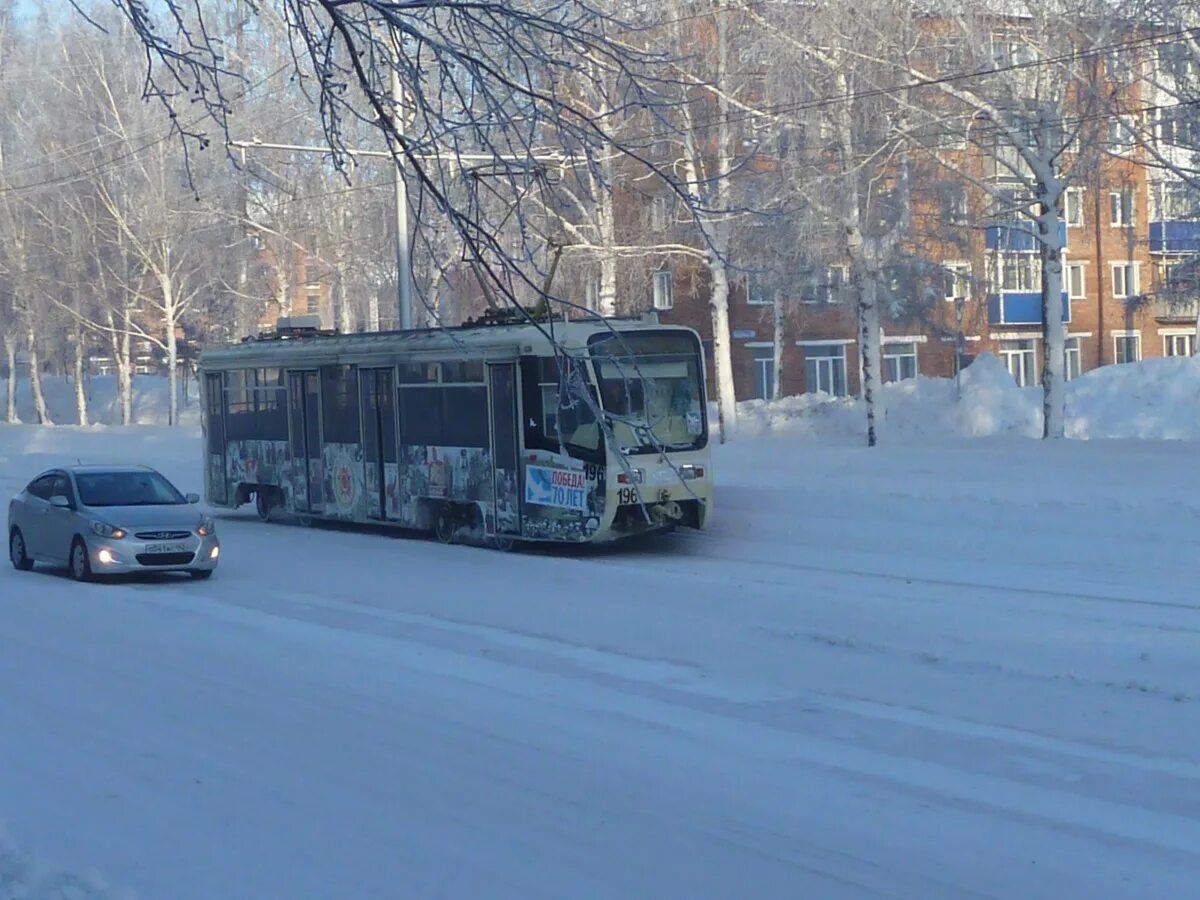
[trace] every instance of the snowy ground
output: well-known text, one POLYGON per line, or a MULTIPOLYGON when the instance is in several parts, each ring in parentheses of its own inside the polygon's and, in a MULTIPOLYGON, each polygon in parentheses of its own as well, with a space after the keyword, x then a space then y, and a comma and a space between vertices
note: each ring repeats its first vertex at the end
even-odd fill
MULTIPOLYGON (((622 897, 1175 898, 1195 896, 1200 877, 1200 604, 1193 586, 1200 539, 1200 495, 1190 489, 1195 443, 900 437, 879 450, 795 434, 753 437, 717 450, 718 508, 713 531, 613 553, 501 553, 361 532, 260 524, 246 513, 220 519, 224 554, 217 578, 77 586, 58 573, 0 571, 0 822, 0 897, 110 897, 99 878, 144 898, 622 897), (30 876, 32 858, 47 872, 81 872, 75 894, 54 891, 54 876, 30 876)), ((0 497, 15 491, 34 470, 62 460, 141 457, 157 464, 185 490, 199 490, 199 446, 194 431, 0 427, 0 497)))
MULTIPOLYGON (((166 378, 158 375, 134 375, 132 381, 133 405, 133 421, 138 424, 166 424, 170 395, 166 378)), ((121 421, 115 375, 85 377, 85 393, 88 403, 89 421, 93 424, 117 424, 121 421)), ((46 375, 43 379, 43 390, 51 420, 57 424, 78 424, 73 380, 62 376, 46 375)), ((180 419, 181 423, 195 426, 199 423, 198 382, 180 379, 178 386, 180 419)), ((16 391, 18 417, 23 422, 32 423, 37 421, 29 379, 19 378, 16 391)), ((3 400, 7 384, 6 379, 0 376, 0 404, 3 400)))

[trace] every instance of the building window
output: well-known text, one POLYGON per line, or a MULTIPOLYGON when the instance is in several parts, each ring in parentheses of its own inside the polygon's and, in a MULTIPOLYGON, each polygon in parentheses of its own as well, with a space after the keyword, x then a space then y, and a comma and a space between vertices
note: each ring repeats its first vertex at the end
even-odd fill
POLYGON ((958 184, 948 184, 943 186, 942 200, 943 204, 943 218, 949 223, 955 225, 962 225, 968 223, 968 203, 966 186, 958 184))
POLYGON ((1104 56, 1105 74, 1108 80, 1113 81, 1123 86, 1129 83, 1132 77, 1132 66, 1131 49, 1119 49, 1107 52, 1104 56))
POLYGON ((1085 297, 1085 288, 1086 284, 1085 275, 1085 266, 1081 263, 1070 263, 1065 267, 1066 277, 1066 288, 1070 299, 1081 299, 1085 297))
POLYGON ((1195 220, 1200 217, 1200 197, 1185 184, 1178 182, 1160 182, 1153 186, 1150 195, 1152 210, 1150 218, 1154 221, 1178 221, 1195 220))
POLYGON ((966 300, 970 297, 971 266, 970 262, 947 261, 943 263, 944 277, 944 297, 947 301, 966 300))
POLYGON ((1037 383, 1037 365, 1035 343, 1034 339, 1018 339, 1016 340, 1002 340, 999 344, 999 351, 1001 358, 1019 386, 1026 387, 1037 383))
POLYGON ((1001 180, 1020 180, 1030 174, 1027 164, 1015 145, 1006 142, 998 138, 989 161, 991 177, 1001 180))
POLYGON ((988 256, 988 281, 992 291, 1033 292, 1041 290, 1041 263, 1039 255, 1035 252, 1017 251, 998 251, 988 256))
POLYGON ((1140 342, 1140 332, 1118 332, 1114 334, 1114 361, 1119 364, 1139 361, 1141 357, 1140 342))
POLYGON ((1171 334, 1164 335, 1164 352, 1166 356, 1180 356, 1189 357, 1195 354, 1195 336, 1194 332, 1185 333, 1171 334))
POLYGON ((1133 118, 1127 115, 1116 115, 1109 119, 1108 130, 1108 149, 1115 152, 1128 151, 1133 145, 1136 132, 1135 124, 1133 118))
POLYGON ((653 307, 658 310, 669 310, 673 308, 673 276, 670 270, 655 272, 653 276, 652 291, 653 307))
POLYGON ((755 371, 755 398, 762 400, 769 400, 774 397, 775 375, 774 347, 753 347, 755 371))
POLYGON ((1083 189, 1073 188, 1066 191, 1064 203, 1064 216, 1067 227, 1081 227, 1083 223, 1083 189))
POLYGON ((992 33, 992 54, 995 67, 1000 69, 1027 65, 1037 60, 1037 54, 1033 47, 1019 34, 999 33, 992 33))
POLYGON ((1155 135, 1160 144, 1168 146, 1195 147, 1197 139, 1200 135, 1193 120, 1194 110, 1181 107, 1158 108, 1154 115, 1155 135))
POLYGON ((319 285, 311 284, 306 287, 306 313, 309 315, 319 315, 320 311, 320 307, 321 295, 319 285))
POLYGON ((1159 74, 1183 81, 1191 81, 1194 77, 1196 67, 1189 41, 1168 41, 1158 44, 1157 50, 1159 74))
POLYGON ((845 345, 802 345, 805 358, 806 393, 824 393, 839 397, 847 395, 845 345))
POLYGON ((772 305, 772 299, 766 289, 763 278, 759 275, 749 272, 742 280, 747 304, 752 305, 772 305))
POLYGON ((1071 380, 1078 378, 1081 373, 1081 339, 1077 337, 1067 337, 1064 351, 1065 357, 1064 361, 1065 365, 1064 369, 1066 379, 1071 380))
POLYGON ((842 300, 849 282, 849 266, 842 264, 829 266, 827 273, 827 303, 837 303, 842 300))
POLYGON ((667 198, 662 196, 655 196, 650 199, 649 214, 649 222, 651 230, 662 231, 667 228, 667 198))
POLYGON ((1114 227, 1131 227, 1134 223, 1134 201, 1135 197, 1133 188, 1127 188, 1120 191, 1114 191, 1109 193, 1110 203, 1110 224, 1114 227))
POLYGON ((917 346, 915 342, 890 342, 883 345, 883 359, 884 379, 888 382, 895 382, 916 377, 918 371, 917 358, 917 346))
POLYGON ((1138 264, 1134 262, 1119 262, 1111 265, 1112 273, 1113 297, 1121 299, 1137 296, 1139 289, 1138 264))

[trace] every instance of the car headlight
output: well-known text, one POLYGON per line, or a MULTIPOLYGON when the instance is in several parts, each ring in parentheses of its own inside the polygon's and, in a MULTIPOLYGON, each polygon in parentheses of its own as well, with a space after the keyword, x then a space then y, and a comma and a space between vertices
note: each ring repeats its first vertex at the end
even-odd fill
POLYGON ((125 530, 101 521, 91 521, 91 528, 94 533, 102 537, 113 539, 120 539, 126 536, 127 532, 125 530))
POLYGON ((203 517, 199 526, 197 529, 197 534, 201 536, 208 536, 215 533, 215 521, 210 517, 206 516, 203 517))

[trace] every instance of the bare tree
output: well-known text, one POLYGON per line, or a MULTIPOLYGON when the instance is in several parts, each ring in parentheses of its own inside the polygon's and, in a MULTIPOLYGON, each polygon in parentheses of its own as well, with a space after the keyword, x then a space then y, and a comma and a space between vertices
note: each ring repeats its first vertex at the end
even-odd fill
POLYGON ((1109 107, 1095 80, 1096 48, 1107 44, 1114 21, 1103 9, 1086 2, 1077 5, 1022 3, 1001 14, 984 5, 945 17, 945 28, 936 35, 941 60, 955 71, 980 73, 974 78, 947 78, 931 64, 931 55, 914 51, 908 71, 916 86, 909 93, 914 135, 935 135, 922 146, 989 197, 995 219, 1004 224, 1003 235, 1028 235, 1037 247, 1037 272, 1005 270, 1010 263, 1001 253, 991 277, 997 290, 1011 277, 1036 282, 1041 296, 1044 357, 1042 370, 1044 438, 1062 438, 1065 432, 1065 328, 1063 300, 1064 196, 1072 180, 1095 169, 1101 144, 1098 135, 1109 107), (944 125, 946 121, 968 121, 961 133, 977 151, 975 156, 945 152, 944 125), (983 173, 973 166, 981 154, 987 163, 983 173))
POLYGON ((831 236, 833 262, 847 265, 854 304, 861 383, 867 418, 867 445, 875 446, 883 423, 882 393, 881 312, 911 220, 908 118, 902 99, 910 79, 895 67, 915 33, 914 17, 903 5, 880 3, 854 9, 782 5, 751 13, 773 41, 771 83, 772 94, 786 101, 773 106, 774 126, 788 136, 788 150, 781 155, 796 199, 838 225, 831 236))
MULTIPOLYGON (((306 62, 296 72, 313 86, 335 165, 347 163, 352 122, 366 123, 382 137, 411 182, 453 230, 494 293, 516 303, 518 284, 540 294, 545 274, 539 267, 538 240, 525 228, 521 250, 500 245, 500 222, 490 207, 459 199, 451 187, 461 172, 464 153, 482 153, 512 164, 492 174, 493 180, 507 182, 520 218, 526 214, 530 161, 550 133, 582 165, 597 166, 608 149, 641 160, 641 155, 614 134, 613 123, 629 111, 660 103, 654 67, 661 54, 639 50, 617 36, 622 25, 603 8, 581 0, 558 0, 543 4, 444 2, 417 5, 384 0, 331 3, 320 0, 278 0, 273 4, 245 4, 247 11, 277 10, 287 22, 295 55, 306 62), (600 116, 577 105, 559 85, 566 79, 615 79, 623 85, 621 106, 600 116), (389 79, 393 73, 399 78, 404 108, 394 103, 389 79)), ((174 109, 188 95, 228 132, 228 99, 239 76, 226 62, 222 41, 209 30, 202 0, 170 0, 154 7, 113 1, 146 45, 151 61, 149 83, 152 94, 174 109)), ((178 114, 172 122, 186 135, 198 137, 202 126, 178 114)), ((688 192, 667 175, 685 201, 688 192)))

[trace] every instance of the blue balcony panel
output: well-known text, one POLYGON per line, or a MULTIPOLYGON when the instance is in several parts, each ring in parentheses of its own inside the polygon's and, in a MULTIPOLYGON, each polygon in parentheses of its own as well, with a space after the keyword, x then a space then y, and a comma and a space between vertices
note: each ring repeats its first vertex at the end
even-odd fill
MULTIPOLYGON (((1041 296, 1040 292, 1006 292, 988 295, 988 320, 990 325, 1042 325, 1041 296)), ((1063 321, 1069 323, 1071 319, 1071 306, 1068 296, 1064 291, 1062 295, 1063 321)))
POLYGON ((1191 253, 1200 252, 1200 221, 1160 221, 1150 223, 1149 229, 1150 253, 1191 253))
MULTIPOLYGON (((1028 220, 1014 220, 988 226, 985 230, 986 245, 989 250, 1035 251, 1038 247, 1036 222, 1028 220)), ((1062 246, 1067 247, 1067 230, 1065 222, 1060 222, 1059 232, 1062 246)))

